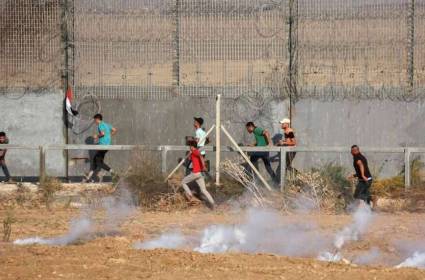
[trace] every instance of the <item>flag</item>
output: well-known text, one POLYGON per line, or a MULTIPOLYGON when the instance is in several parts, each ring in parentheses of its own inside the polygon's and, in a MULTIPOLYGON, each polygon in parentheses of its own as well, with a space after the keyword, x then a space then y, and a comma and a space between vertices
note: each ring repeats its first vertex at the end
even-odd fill
POLYGON ((78 111, 73 109, 72 106, 73 98, 73 94, 72 89, 69 85, 66 92, 65 105, 66 110, 71 116, 75 116, 78 115, 78 111))

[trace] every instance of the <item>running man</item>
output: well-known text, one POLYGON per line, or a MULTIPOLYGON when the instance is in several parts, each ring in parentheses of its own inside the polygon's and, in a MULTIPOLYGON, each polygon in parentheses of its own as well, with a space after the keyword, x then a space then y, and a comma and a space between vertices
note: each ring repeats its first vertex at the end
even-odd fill
MULTIPOLYGON (((97 114, 93 117, 97 126, 97 133, 93 137, 98 145, 112 145, 112 135, 116 134, 117 130, 109 124, 103 121, 103 117, 101 114, 97 114)), ((93 161, 93 165, 94 169, 90 171, 84 181, 91 181, 94 177, 95 179, 103 168, 106 172, 110 172, 113 176, 114 172, 107 164, 104 163, 105 154, 109 151, 105 150, 97 150, 94 156, 93 161)))
POLYGON ((351 153, 353 157, 353 166, 355 170, 355 174, 354 174, 349 177, 350 179, 357 178, 358 182, 355 190, 354 197, 356 199, 362 200, 370 205, 371 199, 370 189, 372 184, 373 179, 368 166, 368 162, 366 158, 362 155, 358 146, 354 144, 351 148, 351 153))
MULTIPOLYGON (((255 146, 260 147, 271 146, 272 144, 270 133, 266 130, 255 126, 254 122, 248 122, 246 125, 247 133, 254 134, 255 138, 255 142, 248 146, 255 146)), ((260 159, 262 160, 267 171, 274 182, 278 182, 277 177, 271 166, 269 156, 269 152, 253 152, 250 156, 250 160, 257 169, 258 171, 258 160, 260 159)), ((251 171, 251 168, 248 168, 248 171, 251 171)))
MULTIPOLYGON (((208 140, 206 136, 207 134, 203 127, 204 122, 203 118, 199 117, 195 117, 194 120, 195 135, 195 139, 194 139, 197 143, 197 147, 200 151, 200 152, 203 157, 205 161, 206 158, 206 151, 204 150, 205 144, 208 144, 208 140)), ((208 179, 212 179, 210 175, 207 170, 207 171, 203 172, 204 176, 208 179)), ((207 165, 206 168, 207 169, 208 169, 207 165)))
POLYGON ((208 191, 207 191, 204 179, 202 175, 202 171, 206 171, 204 159, 197 147, 198 143, 195 141, 189 141, 190 148, 190 152, 188 156, 191 160, 192 164, 192 171, 190 174, 183 178, 182 182, 182 186, 185 192, 187 198, 191 203, 194 199, 193 195, 188 185, 190 182, 196 181, 200 189, 203 199, 206 199, 211 209, 215 208, 215 203, 212 197, 208 191))
POLYGON ((206 152, 203 149, 205 145, 206 141, 206 133, 202 127, 202 126, 204 122, 203 118, 199 117, 195 117, 194 120, 195 136, 195 140, 197 143, 197 148, 200 149, 200 153, 204 156, 205 159, 206 152))
MULTIPOLYGON (((6 182, 6 183, 10 181, 10 174, 6 164, 5 158, 7 151, 7 149, 0 149, 0 165, 2 168, 5 178, 4 182, 6 182)), ((0 131, 0 144, 7 144, 9 143, 9 139, 7 138, 6 133, 2 131, 1 133, 0 131)))
MULTIPOLYGON (((281 127, 283 131, 284 135, 284 139, 279 141, 278 146, 284 146, 293 147, 297 144, 294 131, 290 126, 291 121, 287 118, 284 118, 284 119, 280 121, 281 127)), ((295 157, 296 153, 297 152, 288 152, 286 155, 286 168, 288 171, 292 171, 295 169, 292 167, 292 163, 295 157)), ((280 171, 280 165, 279 167, 278 171, 279 169, 280 171)))

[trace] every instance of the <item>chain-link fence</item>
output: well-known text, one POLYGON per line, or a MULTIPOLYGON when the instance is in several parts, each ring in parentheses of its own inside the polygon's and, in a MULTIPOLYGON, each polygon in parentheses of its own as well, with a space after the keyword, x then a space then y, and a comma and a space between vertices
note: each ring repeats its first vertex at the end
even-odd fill
POLYGON ((53 89, 61 87, 61 72, 63 60, 61 49, 61 39, 60 0, 43 1, 27 0, 2 0, 0 3, 0 90, 4 91, 17 88, 24 89, 38 90, 43 89, 53 89))
POLYGON ((0 87, 13 88, 20 87, 33 89, 59 87, 61 79, 68 80, 79 97, 89 94, 102 98, 136 98, 159 99, 182 96, 214 96, 219 92, 225 97, 251 96, 308 97, 329 99, 342 98, 365 99, 373 98, 411 100, 421 97, 425 87, 425 0, 183 0, 2 0, 0 4, 1 14, 0 87))

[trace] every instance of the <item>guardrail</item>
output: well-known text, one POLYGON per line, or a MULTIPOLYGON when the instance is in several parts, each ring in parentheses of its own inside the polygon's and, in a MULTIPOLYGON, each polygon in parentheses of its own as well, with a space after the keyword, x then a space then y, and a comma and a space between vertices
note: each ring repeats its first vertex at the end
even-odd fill
MULTIPOLYGON (((98 150, 121 151, 127 151, 135 149, 143 151, 156 151, 161 152, 161 169, 164 174, 167 170, 167 153, 170 151, 186 151, 190 150, 187 146, 169 145, 154 146, 148 145, 61 145, 44 145, 40 146, 32 145, 23 145, 1 144, 0 149, 38 150, 40 157, 40 169, 39 174, 40 180, 46 176, 46 152, 50 150, 98 150)), ((350 147, 279 147, 275 146, 267 147, 254 147, 242 146, 241 149, 245 152, 276 152, 280 154, 281 180, 281 186, 283 187, 285 183, 284 179, 286 171, 286 154, 289 152, 307 152, 350 153, 350 147)), ((404 154, 404 162, 405 184, 406 188, 411 187, 411 175, 410 159, 412 153, 425 153, 425 147, 402 147, 386 148, 362 147, 362 152, 385 153, 395 153, 404 154)), ((236 148, 229 146, 220 146, 221 152, 237 152, 236 148)), ((215 146, 205 146, 204 150, 212 152, 217 150, 215 146)))

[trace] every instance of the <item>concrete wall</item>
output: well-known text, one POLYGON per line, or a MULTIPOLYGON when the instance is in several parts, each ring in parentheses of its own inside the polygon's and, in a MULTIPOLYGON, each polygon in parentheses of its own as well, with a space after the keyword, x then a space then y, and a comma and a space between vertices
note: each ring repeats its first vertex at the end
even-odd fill
MULTIPOLYGON (((65 144, 63 116, 63 93, 59 91, 57 92, 27 93, 9 93, 0 95, 0 131, 5 131, 10 139, 10 144, 40 145, 49 144, 65 144)), ((9 150, 6 158, 9 169, 12 176, 38 176, 39 168, 39 155, 38 151, 19 150, 9 150)), ((49 152, 47 156, 47 168, 48 174, 56 176, 65 174, 65 158, 63 152, 49 152)))
MULTIPOLYGON (((423 135, 425 124, 422 120, 425 113, 424 103, 413 103, 376 100, 372 101, 339 101, 325 102, 309 99, 298 101, 293 108, 293 124, 300 146, 350 146, 355 143, 361 146, 377 147, 424 146, 425 142, 423 135)), ((204 98, 179 98, 163 101, 131 100, 101 100, 102 110, 106 121, 111 123, 120 131, 113 142, 117 144, 146 144, 159 145, 164 144, 183 145, 185 136, 193 134, 192 116, 204 116, 207 129, 215 122, 215 100, 204 98)), ((257 125, 268 129, 274 134, 281 133, 278 120, 288 115, 289 101, 273 98, 242 98, 234 100, 224 99, 222 103, 222 118, 223 122, 239 143, 252 143, 253 136, 247 134, 244 126, 247 121, 255 121, 257 125)), ((344 165, 351 170, 351 158, 349 154, 306 154, 298 153, 294 165, 299 169, 305 169, 331 162, 344 165)), ((397 175, 402 170, 404 155, 380 154, 368 154, 372 169, 382 177, 397 175)), ((111 152, 107 161, 117 168, 127 165, 129 153, 111 152)), ((94 133, 94 127, 82 135, 72 134, 72 143, 83 143, 86 137, 94 133)), ((80 163, 79 167, 73 165, 73 169, 76 174, 89 167, 80 163)), ((172 153, 169 163, 171 169, 180 153, 172 153)), ((230 144, 223 135, 223 145, 230 144)))
MULTIPOLYGON (((349 147, 353 144, 372 147, 384 147, 425 146, 425 124, 423 120, 425 116, 425 105, 421 102, 408 102, 379 100, 363 101, 341 101, 323 102, 311 99, 298 101, 294 109, 294 125, 298 137, 299 145, 306 146, 345 146, 349 147)), ((369 154, 367 154, 372 168, 378 176, 384 177, 397 175, 402 169, 404 161, 404 155, 381 154, 369 154)), ((309 166, 317 164, 322 158, 317 154, 307 156, 298 155, 297 166, 309 166)), ((328 160, 332 159, 347 166, 351 164, 351 158, 343 155, 329 155, 328 160)))
MULTIPOLYGON (((306 99, 297 102, 293 108, 293 124, 300 146, 349 146, 353 144, 376 147, 425 146, 424 130, 425 105, 421 102, 381 101, 336 101, 328 102, 306 99)), ((184 136, 193 135, 192 116, 203 116, 206 121, 205 127, 209 128, 215 122, 215 100, 208 98, 177 98, 163 101, 135 100, 100 100, 105 120, 113 124, 120 131, 114 139, 114 144, 184 145, 184 136)), ((27 144, 36 145, 65 143, 63 118, 63 92, 46 92, 38 94, 29 94, 15 93, 0 96, 0 109, 2 116, 0 120, 0 130, 6 131, 12 144, 27 144)), ((241 98, 234 100, 222 99, 222 122, 234 136, 237 142, 246 144, 253 141, 252 135, 247 134, 244 125, 248 121, 254 120, 257 125, 268 129, 274 134, 280 133, 278 120, 288 115, 289 101, 273 98, 241 98)), ((10 150, 6 159, 13 176, 37 176, 39 165, 38 151, 10 150)), ((304 154, 298 153, 294 165, 301 170, 331 162, 342 164, 351 169, 351 158, 349 154, 304 154)), ((402 168, 404 155, 378 154, 368 154, 373 169, 381 177, 396 175, 402 168)), ((63 152, 49 152, 47 156, 48 175, 65 175, 65 158, 63 152)), ((111 152, 106 160, 117 169, 127 166, 131 152, 111 152)), ((82 134, 76 134, 69 130, 71 143, 84 143, 86 138, 95 132, 94 124, 89 130, 82 134)), ((78 175, 88 168, 88 164, 80 159, 71 162, 70 175, 78 175)), ((176 159, 183 155, 176 153, 171 153, 168 164, 171 169, 176 159)), ((76 152, 71 154, 70 158, 81 158, 86 156, 87 152, 76 152)), ((230 145, 223 135, 223 145, 230 145)))
MULTIPOLYGON (((119 130, 113 140, 114 144, 185 145, 185 136, 194 135, 193 122, 193 116, 202 116, 205 120, 205 129, 210 128, 215 122, 215 99, 207 98, 179 98, 163 101, 133 100, 101 100, 102 113, 106 122, 110 123, 119 130)), ((278 120, 288 115, 289 102, 273 98, 250 99, 242 98, 236 100, 224 99, 222 103, 222 117, 223 123, 234 136, 238 143, 253 143, 253 136, 246 133, 245 124, 249 121, 255 121, 258 126, 266 127, 277 132, 279 127, 278 120)), ((110 152, 106 160, 113 168, 120 169, 128 164, 129 152, 110 152)), ((82 134, 76 134, 70 131, 71 142, 80 144, 85 142, 86 138, 96 132, 94 124, 88 131, 82 134)), ((70 170, 72 175, 81 174, 90 167, 82 160, 74 160, 70 170)), ((172 168, 175 163, 182 153, 170 153, 168 168, 172 168)), ((87 153, 73 152, 70 158, 80 158, 88 155, 87 153)), ((223 145, 231 145, 223 134, 222 138, 223 145)), ((215 141, 214 134, 210 141, 215 141)))

